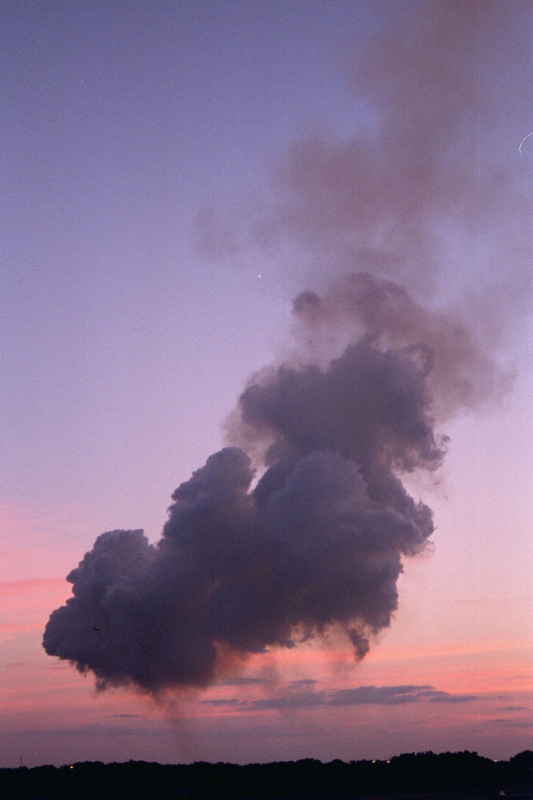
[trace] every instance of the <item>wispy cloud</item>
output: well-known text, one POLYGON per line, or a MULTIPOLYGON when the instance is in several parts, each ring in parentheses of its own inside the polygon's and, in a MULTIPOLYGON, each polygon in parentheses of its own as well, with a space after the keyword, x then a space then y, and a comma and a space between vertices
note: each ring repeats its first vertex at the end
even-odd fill
POLYGON ((23 730, 13 731, 11 735, 21 736, 25 738, 36 736, 43 736, 47 738, 56 736, 67 737, 74 739, 80 737, 101 738, 107 736, 134 736, 140 733, 148 733, 166 736, 170 738, 173 735, 171 730, 165 728, 131 727, 115 725, 105 725, 96 724, 78 727, 64 728, 24 729, 23 730))
POLYGON ((143 718, 143 715, 138 714, 126 713, 121 713, 119 714, 115 714, 111 715, 111 718, 134 719, 136 719, 143 718))
POLYGON ((263 684, 267 682, 264 678, 242 677, 235 677, 233 678, 228 678, 221 680, 215 682, 215 685, 222 686, 235 686, 259 684, 263 684))
POLYGON ((296 709, 310 709, 329 706, 372 705, 387 706, 420 702, 439 703, 463 703, 479 699, 479 695, 469 694, 454 694, 436 689, 430 685, 366 686, 329 691, 316 691, 312 686, 317 681, 309 680, 301 680, 289 684, 284 692, 271 696, 249 701, 240 701, 235 698, 207 700, 201 702, 221 707, 226 706, 249 712, 296 709))
POLYGON ((528 730, 533 729, 533 720, 519 720, 507 718, 494 718, 485 722, 487 724, 502 730, 505 729, 524 729, 528 730))
POLYGON ((217 706, 224 706, 239 705, 240 701, 236 698, 230 699, 224 699, 226 698, 218 699, 209 699, 200 701, 203 704, 217 706))
POLYGON ((327 704, 332 706, 345 705, 373 704, 382 705, 394 705, 424 701, 431 702, 452 703, 463 702, 478 699, 475 695, 450 694, 444 691, 439 691, 429 685, 402 685, 381 687, 371 686, 364 686, 352 689, 337 690, 329 695, 327 704))
POLYGON ((327 694, 324 692, 316 692, 312 690, 306 689, 298 691, 289 691, 284 695, 258 699, 240 707, 240 710, 247 711, 257 711, 280 710, 303 708, 301 709, 319 707, 327 704, 327 694))

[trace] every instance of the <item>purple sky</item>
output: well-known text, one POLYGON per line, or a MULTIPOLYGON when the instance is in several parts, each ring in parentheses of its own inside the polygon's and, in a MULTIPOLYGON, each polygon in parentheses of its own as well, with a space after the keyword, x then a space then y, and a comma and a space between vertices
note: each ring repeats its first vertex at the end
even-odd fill
POLYGON ((475 750, 495 758, 507 757, 531 744, 533 442, 530 298, 533 138, 519 144, 532 131, 533 9, 528 2, 293 0, 194 2, 5 0, 0 13, 0 49, 4 59, 0 308, 2 421, 0 695, 7 710, 0 728, 0 766, 84 760, 156 759, 161 761, 387 757, 407 750, 475 750), (466 324, 496 365, 494 378, 513 388, 491 392, 481 360, 473 362, 471 379, 481 397, 441 416, 440 430, 451 437, 446 465, 435 476, 408 475, 408 488, 435 512, 434 553, 406 563, 396 619, 359 667, 338 641, 254 657, 244 672, 201 692, 158 703, 120 689, 93 696, 92 680, 42 652, 41 637, 48 615, 69 596, 64 578, 103 531, 143 528, 153 543, 159 538, 172 491, 225 442, 223 426, 250 374, 292 352, 291 298, 308 287, 324 293, 331 279, 363 268, 399 282, 430 309, 453 308, 453 318, 466 324), (452 20, 432 63, 431 20, 443 10, 452 20), (430 140, 385 123, 435 120, 430 140), (357 153, 375 139, 372 164, 357 153), (393 82, 407 52, 406 82, 393 82), (354 184, 360 185, 361 207, 351 205, 354 184))

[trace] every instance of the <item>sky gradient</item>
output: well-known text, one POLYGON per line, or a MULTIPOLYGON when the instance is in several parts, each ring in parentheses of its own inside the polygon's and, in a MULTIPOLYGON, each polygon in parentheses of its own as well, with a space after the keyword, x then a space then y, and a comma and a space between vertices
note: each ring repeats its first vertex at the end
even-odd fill
MULTIPOLYGON (((0 542, 2 551, 0 649, 1 697, 0 766, 68 763, 75 760, 260 761, 302 758, 380 758, 414 750, 471 750, 500 759, 531 746, 533 445, 530 299, 533 144, 531 111, 533 10, 528 2, 342 2, 54 2, 4 2, 0 38, 4 62, 1 314, 3 467, 0 542), (159 539, 173 491, 228 441, 226 423, 250 377, 265 365, 307 356, 308 342, 291 317, 292 298, 308 288, 327 298, 331 282, 361 270, 405 286, 416 303, 471 333, 475 354, 465 371, 469 392, 450 391, 453 363, 433 372, 437 431, 450 437, 445 465, 429 475, 416 471, 404 476, 408 491, 434 509, 433 549, 405 560, 395 617, 359 665, 341 636, 255 655, 202 691, 171 692, 155 698, 118 688, 95 694, 92 678, 45 654, 40 642, 48 617, 71 593, 65 578, 104 531, 143 528, 152 543, 159 539)), ((325 330, 320 357, 335 355, 347 336, 344 324, 325 330)), ((431 340, 436 353, 447 352, 445 338, 431 340)))

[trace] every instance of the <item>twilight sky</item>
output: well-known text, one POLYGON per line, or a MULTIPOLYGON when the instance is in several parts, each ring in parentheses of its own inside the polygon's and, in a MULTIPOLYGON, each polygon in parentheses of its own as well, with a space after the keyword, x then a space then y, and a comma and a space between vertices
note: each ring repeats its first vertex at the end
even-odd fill
MULTIPOLYGON (((6 0, 0 13, 3 90, 1 305, 2 419, 0 682, 0 767, 89 760, 226 761, 383 758, 413 750, 471 750, 501 759, 531 746, 533 446, 530 300, 533 164, 533 126, 533 7, 526 1, 396 0, 129 2, 6 0), (251 434, 232 413, 250 377, 266 365, 326 366, 363 333, 369 334, 379 353, 391 348, 422 371, 417 354, 429 358, 424 419, 449 440, 443 466, 420 456, 410 468, 394 465, 408 492, 434 510, 432 545, 411 558, 401 551, 405 572, 398 577, 399 606, 359 664, 338 629, 289 649, 278 646, 237 661, 225 652, 208 688, 164 689, 153 695, 123 688, 94 691, 94 678, 45 653, 40 643, 49 615, 71 595, 65 578, 104 531, 142 528, 154 545, 160 538, 172 492, 226 443, 247 447, 261 476, 264 417, 251 434), (350 275, 365 272, 383 305, 350 295, 350 275), (306 289, 313 293, 295 323, 291 301, 306 289)), ((257 389, 271 385, 273 370, 255 379, 257 389)), ((379 512, 398 507, 379 496, 379 512)), ((312 392, 299 416, 316 407, 312 392)))

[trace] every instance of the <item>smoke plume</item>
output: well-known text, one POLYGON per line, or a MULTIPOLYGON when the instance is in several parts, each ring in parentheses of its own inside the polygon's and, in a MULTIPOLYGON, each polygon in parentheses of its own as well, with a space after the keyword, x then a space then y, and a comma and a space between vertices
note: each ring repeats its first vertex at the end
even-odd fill
MULTIPOLYGON (((242 394, 234 423, 245 437, 267 441, 266 470, 251 492, 253 473, 249 456, 240 448, 228 447, 215 454, 174 492, 162 540, 151 546, 140 531, 115 531, 103 534, 68 578, 73 585, 73 597, 52 614, 43 639, 46 652, 75 662, 80 671, 93 670, 100 686, 134 684, 155 692, 167 686, 206 685, 216 677, 220 665, 272 647, 292 647, 296 642, 324 633, 331 625, 343 628, 353 644, 357 659, 366 655, 370 636, 389 624, 397 603, 396 581, 402 569, 400 557, 420 552, 433 530, 431 510, 408 495, 397 475, 419 468, 433 470, 443 461, 444 443, 433 433, 428 359, 410 346, 382 348, 370 333, 351 345, 324 369, 312 364, 298 369, 285 364, 250 383, 242 394)), ((294 303, 298 315, 320 306, 319 297, 303 295, 294 303)))
POLYGON ((404 284, 412 295, 430 303, 454 302, 492 350, 512 316, 522 318, 531 306, 533 211, 531 184, 531 138, 518 150, 524 136, 532 131, 531 90, 533 83, 533 6, 525 0, 429 0, 399 3, 394 0, 373 0, 375 33, 354 45, 349 80, 354 91, 353 119, 358 129, 353 137, 340 138, 326 127, 294 142, 272 167, 270 199, 264 199, 261 214, 259 198, 246 197, 244 208, 237 203, 207 204, 198 215, 198 235, 210 257, 225 259, 241 255, 248 248, 265 247, 272 259, 278 258, 286 275, 288 253, 296 269, 322 288, 325 276, 364 271, 404 284))
POLYGON ((390 17, 357 57, 353 87, 374 111, 372 127, 345 144, 317 136, 290 148, 278 173, 279 202, 270 207, 254 237, 268 243, 283 235, 298 240, 311 264, 322 263, 337 276, 326 289, 302 291, 294 301, 296 352, 282 363, 265 368, 249 381, 228 424, 229 446, 216 453, 174 492, 161 540, 151 545, 140 530, 104 532, 69 577, 74 595, 50 616, 42 642, 47 653, 72 661, 81 672, 93 671, 99 687, 131 685, 156 694, 169 687, 206 686, 226 670, 269 648, 291 647, 334 629, 345 631, 357 659, 363 658, 374 635, 390 624, 398 603, 397 584, 404 558, 423 552, 434 529, 431 508, 408 495, 401 477, 417 470, 436 471, 445 459, 447 440, 435 425, 505 389, 507 378, 490 354, 500 334, 503 305, 523 306, 529 296, 531 212, 523 200, 516 164, 503 166, 496 153, 497 140, 486 136, 487 150, 480 156, 481 138, 502 93, 489 93, 491 72, 504 65, 511 45, 522 54, 526 45, 511 16, 527 12, 526 3, 429 1, 386 7, 390 17), (476 300, 484 310, 482 326, 466 325, 464 310, 435 303, 437 287, 455 271, 464 298, 474 303, 468 258, 482 250, 487 276, 476 284, 476 300), (483 248, 473 246, 481 231, 485 237, 483 248), (456 257, 458 248, 464 253, 460 273, 456 257))

